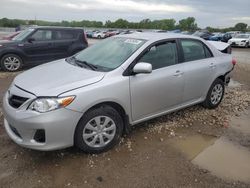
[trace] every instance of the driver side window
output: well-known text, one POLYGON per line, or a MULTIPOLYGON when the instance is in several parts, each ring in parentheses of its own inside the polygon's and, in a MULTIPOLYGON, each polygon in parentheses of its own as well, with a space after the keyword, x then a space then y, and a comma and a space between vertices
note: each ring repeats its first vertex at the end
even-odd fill
POLYGON ((44 41, 51 40, 52 38, 52 31, 48 30, 38 30, 30 37, 32 38, 36 41, 44 41))
POLYGON ((177 48, 175 41, 166 41, 168 42, 161 43, 154 46, 150 48, 150 50, 145 53, 140 59, 139 62, 144 62, 149 63, 152 65, 152 69, 154 70, 169 66, 176 64, 177 64, 178 61, 177 48))

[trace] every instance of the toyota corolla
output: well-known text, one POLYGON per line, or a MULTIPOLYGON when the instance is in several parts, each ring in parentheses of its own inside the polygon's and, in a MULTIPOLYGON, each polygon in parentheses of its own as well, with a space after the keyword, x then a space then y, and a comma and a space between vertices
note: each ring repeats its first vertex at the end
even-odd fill
POLYGON ((4 122, 5 128, 11 139, 21 146, 38 150, 52 150, 75 146, 88 153, 98 153, 108 150, 116 144, 124 132, 134 125, 165 114, 196 104, 201 104, 205 107, 211 109, 216 108, 223 99, 225 85, 230 81, 230 73, 233 69, 235 63, 230 54, 221 53, 216 47, 200 38, 184 35, 161 33, 137 33, 128 35, 112 37, 104 40, 69 58, 55 61, 26 71, 17 76, 6 93, 3 100, 4 122))

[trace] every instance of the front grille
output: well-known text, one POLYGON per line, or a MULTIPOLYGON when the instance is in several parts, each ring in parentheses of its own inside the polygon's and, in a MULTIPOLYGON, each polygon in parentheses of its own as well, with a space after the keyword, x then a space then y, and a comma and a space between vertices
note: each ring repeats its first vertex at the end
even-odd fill
POLYGON ((28 98, 20 97, 21 96, 12 95, 9 99, 9 104, 14 108, 19 108, 22 104, 28 100, 28 98))
POLYGON ((20 134, 19 133, 16 128, 10 125, 11 130, 15 133, 14 134, 20 138, 22 138, 20 134))

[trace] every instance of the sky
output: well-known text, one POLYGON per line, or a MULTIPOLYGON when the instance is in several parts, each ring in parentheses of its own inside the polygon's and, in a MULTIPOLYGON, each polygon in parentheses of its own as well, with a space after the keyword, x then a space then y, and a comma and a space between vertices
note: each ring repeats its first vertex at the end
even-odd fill
POLYGON ((179 20, 191 16, 196 18, 199 27, 203 27, 210 26, 218 28, 233 26, 240 21, 250 25, 250 0, 0 0, 0 18, 7 17, 7 18, 28 19, 35 19, 51 21, 58 21, 65 20, 69 21, 76 20, 89 20, 104 21, 109 20, 113 21, 119 18, 121 18, 136 22, 148 18, 152 20, 173 18, 178 21, 179 20))

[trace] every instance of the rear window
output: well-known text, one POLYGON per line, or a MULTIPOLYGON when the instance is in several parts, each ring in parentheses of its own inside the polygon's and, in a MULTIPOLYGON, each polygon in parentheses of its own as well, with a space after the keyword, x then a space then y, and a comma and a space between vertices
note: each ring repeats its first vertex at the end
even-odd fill
POLYGON ((64 30, 57 30, 56 32, 55 30, 54 39, 57 40, 63 40, 72 39, 76 39, 77 37, 77 33, 76 31, 64 30))

